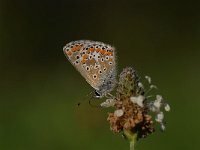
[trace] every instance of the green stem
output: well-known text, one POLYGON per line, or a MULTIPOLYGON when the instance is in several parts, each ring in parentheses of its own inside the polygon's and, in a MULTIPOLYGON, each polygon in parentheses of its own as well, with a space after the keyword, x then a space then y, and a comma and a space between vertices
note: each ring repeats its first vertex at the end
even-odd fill
POLYGON ((129 141, 130 143, 130 150, 135 150, 135 146, 137 137, 137 133, 134 133, 129 130, 124 130, 124 134, 129 141))
POLYGON ((134 141, 130 141, 130 150, 135 150, 135 148, 136 140, 132 140, 134 141))

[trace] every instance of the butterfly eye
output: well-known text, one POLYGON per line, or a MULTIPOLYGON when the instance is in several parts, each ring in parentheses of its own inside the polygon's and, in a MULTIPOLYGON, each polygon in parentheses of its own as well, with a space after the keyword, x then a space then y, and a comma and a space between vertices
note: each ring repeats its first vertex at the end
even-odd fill
POLYGON ((96 98, 100 98, 101 97, 100 93, 95 90, 95 96, 96 98))

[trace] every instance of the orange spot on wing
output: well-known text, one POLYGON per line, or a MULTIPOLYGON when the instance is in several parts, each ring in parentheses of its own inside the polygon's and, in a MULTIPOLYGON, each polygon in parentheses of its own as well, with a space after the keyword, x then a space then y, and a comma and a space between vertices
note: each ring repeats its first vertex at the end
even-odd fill
POLYGON ((90 53, 90 49, 89 48, 86 52, 89 54, 90 53))
POLYGON ((71 48, 71 51, 74 52, 76 51, 76 47, 74 46, 75 47, 71 48))
POLYGON ((83 54, 83 59, 87 59, 88 57, 88 55, 86 53, 84 56, 83 54))
POLYGON ((109 56, 113 55, 113 53, 111 52, 106 52, 105 54, 109 56))
POLYGON ((72 54, 72 53, 73 52, 69 51, 65 53, 69 56, 73 55, 72 54))
POLYGON ((105 50, 101 50, 100 53, 103 55, 106 51, 105 50))
POLYGON ((85 59, 83 59, 82 58, 81 63, 85 63, 85 59))
POLYGON ((77 46, 77 51, 79 51, 80 50, 82 46, 78 45, 80 46, 77 46))
POLYGON ((94 52, 95 48, 91 48, 90 51, 93 52, 94 52))
POLYGON ((96 50, 97 54, 101 49, 102 48, 97 48, 96 50))
POLYGON ((95 59, 94 58, 91 60, 93 64, 95 63, 95 59))
POLYGON ((71 50, 73 52, 79 51, 81 47, 79 44, 78 46, 74 46, 71 50))

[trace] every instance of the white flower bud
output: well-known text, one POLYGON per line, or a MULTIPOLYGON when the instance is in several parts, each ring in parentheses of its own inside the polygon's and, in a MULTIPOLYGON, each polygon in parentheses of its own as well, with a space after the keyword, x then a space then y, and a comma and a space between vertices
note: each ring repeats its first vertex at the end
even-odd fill
POLYGON ((159 110, 153 105, 149 105, 149 107, 148 107, 150 111, 155 112, 159 110))
POLYGON ((160 101, 164 100, 163 99, 161 95, 156 95, 156 100, 160 101))
POLYGON ((162 123, 162 122, 164 118, 164 113, 163 112, 159 112, 156 116, 155 120, 160 123, 162 123))
POLYGON ((154 89, 152 88, 157 89, 157 86, 155 85, 150 85, 150 89, 154 89))
POLYGON ((113 99, 107 99, 106 101, 101 103, 100 106, 103 107, 114 107, 115 103, 115 100, 113 99))
POLYGON ((165 108, 164 106, 165 111, 170 111, 170 107, 169 104, 165 104, 165 108))
POLYGON ((160 95, 156 95, 156 100, 155 100, 153 105, 158 109, 160 109, 162 102, 162 96, 160 95))
POLYGON ((117 117, 121 117, 124 113, 125 112, 121 109, 117 109, 119 110, 115 110, 114 115, 117 117))
POLYGON ((130 100, 134 103, 140 106, 141 107, 143 107, 144 96, 140 95, 136 97, 131 97, 130 100))
POLYGON ((143 84, 140 82, 139 81, 138 85, 140 88, 144 88, 143 84))
POLYGON ((166 129, 165 125, 162 123, 161 124, 160 128, 161 130, 162 131, 164 132, 166 129))
POLYGON ((147 76, 145 76, 145 79, 147 79, 148 83, 151 84, 151 77, 147 76))

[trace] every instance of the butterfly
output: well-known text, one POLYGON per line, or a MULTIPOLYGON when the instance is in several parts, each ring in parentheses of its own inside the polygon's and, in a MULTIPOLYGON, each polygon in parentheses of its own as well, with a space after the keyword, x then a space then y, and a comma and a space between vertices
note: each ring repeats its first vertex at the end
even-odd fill
POLYGON ((95 89, 95 93, 94 97, 97 98, 101 98, 105 96, 111 92, 114 88, 116 84, 116 65, 115 48, 109 45, 102 42, 86 40, 79 40, 77 41, 73 41, 67 44, 63 47, 63 50, 65 55, 69 61, 78 71, 93 88, 95 89))

